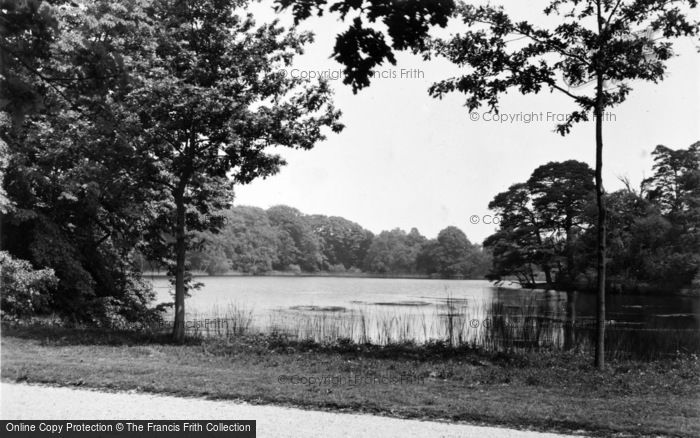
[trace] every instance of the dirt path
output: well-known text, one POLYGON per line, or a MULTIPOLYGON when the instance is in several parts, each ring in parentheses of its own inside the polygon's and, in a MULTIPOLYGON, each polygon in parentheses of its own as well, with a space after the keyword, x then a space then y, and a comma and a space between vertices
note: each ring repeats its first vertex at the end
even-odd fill
POLYGON ((413 420, 405 420, 369 415, 322 412, 274 406, 253 405, 245 403, 164 396, 138 393, 111 393, 80 389, 50 387, 2 382, 0 386, 0 418, 5 420, 12 419, 84 419, 89 420, 134 419, 146 420, 153 419, 218 419, 257 420, 257 437, 317 437, 321 438, 344 437, 369 437, 492 438, 557 438, 565 435, 498 428, 413 420))

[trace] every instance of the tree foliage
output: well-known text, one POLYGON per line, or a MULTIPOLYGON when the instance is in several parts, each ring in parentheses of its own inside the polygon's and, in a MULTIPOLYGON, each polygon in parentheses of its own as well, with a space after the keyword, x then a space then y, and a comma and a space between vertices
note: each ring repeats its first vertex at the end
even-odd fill
POLYGON ((499 231, 485 240, 485 245, 493 250, 494 264, 491 276, 496 279, 510 274, 519 277, 523 283, 535 283, 534 275, 537 270, 543 272, 547 283, 565 285, 574 281, 583 268, 577 264, 576 248, 583 232, 591 227, 592 219, 590 207, 594 196, 593 172, 587 164, 573 160, 562 162, 551 162, 536 168, 526 183, 513 184, 506 192, 498 193, 488 207, 497 212, 500 221, 499 231), (552 271, 557 273, 557 278, 553 278, 552 271))
POLYGON ((345 270, 362 267, 364 259, 373 240, 374 235, 358 224, 341 217, 333 216, 313 215, 310 219, 312 230, 319 238, 323 259, 324 268, 331 270, 345 270))
POLYGON ((297 23, 315 14, 319 16, 326 12, 338 14, 341 19, 351 21, 347 29, 337 35, 332 57, 344 66, 344 83, 352 86, 354 92, 368 86, 374 69, 385 62, 396 64, 394 51, 411 50, 418 52, 427 49, 429 29, 434 26, 445 27, 455 7, 455 0, 340 0, 336 1, 320 0, 276 0, 278 10, 291 9, 297 23), (377 29, 376 23, 381 23, 385 29, 385 33, 377 29))
POLYGON ((552 0, 544 10, 544 14, 560 18, 556 26, 546 28, 512 18, 502 7, 459 4, 455 13, 465 25, 464 31, 446 39, 436 39, 433 44, 434 53, 465 69, 464 74, 440 81, 431 87, 430 93, 438 98, 449 92, 461 92, 467 95, 466 105, 471 112, 483 105, 497 112, 499 98, 512 87, 523 94, 538 93, 545 89, 563 94, 573 99, 579 109, 572 110, 568 120, 556 127, 559 132, 566 135, 578 121, 589 120, 596 111, 611 108, 625 101, 635 80, 658 82, 664 78, 668 61, 673 55, 672 38, 697 35, 699 23, 688 12, 697 6, 697 1, 637 0, 552 0), (586 94, 582 86, 598 80, 604 85, 586 94), (600 102, 603 108, 596 108, 600 102))
POLYGON ((639 190, 627 189, 614 192, 609 195, 611 222, 611 262, 610 269, 612 280, 620 287, 647 289, 651 286, 663 290, 675 290, 689 286, 700 272, 700 165, 699 142, 685 149, 674 150, 659 144, 652 154, 654 158, 653 175, 643 181, 639 190))
POLYGON ((200 249, 192 252, 188 258, 192 269, 213 274, 223 274, 230 270, 256 275, 277 271, 313 273, 317 272, 358 274, 363 272, 384 275, 430 275, 448 278, 458 277, 483 278, 490 264, 490 255, 478 245, 470 243, 462 231, 452 226, 440 232, 437 239, 427 239, 414 228, 408 233, 400 229, 385 231, 375 235, 358 224, 338 216, 307 215, 289 206, 275 206, 265 210, 255 207, 237 206, 224 211, 225 223, 218 233, 206 231, 196 234, 203 243, 200 249))
POLYGON ((550 0, 543 13, 556 18, 556 24, 547 27, 511 18, 501 6, 460 4, 455 11, 465 26, 465 30, 448 38, 434 40, 433 53, 445 58, 465 70, 461 74, 438 82, 431 87, 430 94, 439 98, 450 92, 466 93, 466 106, 472 112, 483 105, 498 113, 500 97, 513 88, 522 94, 536 94, 544 90, 561 93, 572 99, 576 106, 565 121, 555 128, 562 135, 568 134, 576 123, 595 117, 595 180, 597 215, 596 229, 597 291, 596 318, 597 328, 595 363, 600 370, 604 367, 605 299, 606 271, 606 222, 605 191, 603 185, 603 118, 606 111, 623 103, 631 92, 633 81, 657 82, 664 79, 668 61, 673 55, 673 40, 680 37, 696 37, 700 28, 698 20, 691 14, 697 6, 697 0, 550 0), (583 86, 590 83, 595 86, 587 93, 583 86))
POLYGON ((71 320, 98 321, 119 317, 133 320, 142 317, 152 296, 149 287, 141 282, 139 273, 132 264, 131 255, 150 216, 148 203, 153 193, 144 185, 141 162, 147 157, 134 152, 132 132, 120 124, 120 107, 114 103, 129 89, 124 79, 132 63, 123 54, 128 47, 140 47, 139 39, 143 26, 138 1, 114 2, 96 1, 80 5, 68 2, 30 2, 3 9, 3 37, 0 48, 4 63, 0 133, 7 150, 7 167, 2 184, 9 201, 2 219, 3 246, 17 257, 31 261, 36 267, 53 269, 59 281, 51 291, 53 311, 71 320))
MULTIPOLYGON (((613 290, 630 292, 673 291, 689 287, 700 271, 700 189, 698 142, 688 148, 676 150, 659 145, 652 154, 654 158, 653 175, 643 181, 639 190, 630 187, 607 194, 604 201, 608 207, 607 242, 609 249, 608 284, 613 290)), ((562 163, 549 163, 536 169, 527 183, 516 184, 494 198, 489 207, 497 212, 501 220, 499 229, 484 242, 493 252, 493 265, 489 276, 495 280, 514 275, 524 283, 536 283, 536 273, 551 273, 549 283, 561 288, 594 288, 594 266, 596 227, 591 170, 583 163, 569 161, 562 163), (557 185, 555 175, 565 176, 557 185), (566 223, 573 224, 567 232, 566 223)))
MULTIPOLYGON (((85 320, 100 319, 113 308, 129 309, 150 300, 147 288, 140 286, 132 251, 137 246, 149 257, 171 265, 176 278, 176 316, 182 322, 187 278, 184 253, 201 243, 191 232, 217 229, 223 219, 214 213, 231 204, 233 183, 244 183, 276 173, 285 162, 269 149, 278 146, 309 149, 324 138, 323 128, 340 131, 339 113, 331 104, 329 86, 279 74, 312 38, 310 34, 283 29, 276 21, 258 26, 246 11, 247 1, 183 2, 164 0, 129 0, 122 2, 98 0, 86 2, 25 2, 3 6, 0 18, 3 93, 0 129, 9 157, 2 185, 8 199, 1 207, 11 213, 2 219, 3 246, 40 266, 53 267, 59 279, 56 304, 67 317, 85 320)), ((176 336, 182 339, 182 324, 176 324, 176 336)))
POLYGON ((399 228, 389 231, 383 231, 376 236, 369 247, 364 262, 364 266, 368 271, 383 274, 393 273, 404 274, 417 273, 416 259, 421 250, 422 244, 426 239, 418 233, 415 227, 409 234, 399 228))
POLYGON ((431 275, 438 275, 448 278, 460 277, 465 278, 483 278, 486 272, 490 261, 489 255, 483 251, 479 245, 472 244, 464 233, 458 227, 450 226, 439 232, 437 239, 426 242, 423 246, 417 260, 418 270, 431 275))
MULTIPOLYGON (((501 6, 440 2, 435 14, 424 14, 423 0, 413 1, 402 9, 417 12, 397 17, 391 11, 367 7, 363 1, 341 0, 329 7, 345 19, 349 10, 360 11, 347 33, 338 35, 335 58, 352 65, 362 65, 361 69, 346 68, 346 83, 368 85, 366 78, 372 67, 383 61, 391 51, 382 33, 372 30, 360 32, 363 16, 372 22, 383 17, 398 50, 410 48, 426 57, 441 56, 464 70, 461 74, 434 83, 429 91, 432 96, 440 98, 451 92, 465 93, 468 111, 473 111, 484 105, 491 111, 498 113, 500 98, 512 88, 523 94, 536 94, 544 90, 560 92, 572 99, 576 106, 565 121, 555 128, 562 135, 568 134, 576 123, 595 117, 597 229, 597 275, 598 279, 596 365, 599 369, 604 366, 606 230, 606 212, 602 177, 603 155, 603 118, 605 111, 624 102, 631 90, 631 82, 638 80, 657 82, 664 78, 668 60, 673 56, 672 41, 676 38, 697 36, 700 24, 692 14, 698 0, 550 0, 543 13, 557 18, 555 24, 549 27, 512 19, 501 6), (446 25, 446 15, 454 12, 464 25, 463 31, 446 38, 437 38, 426 45, 425 36, 430 25, 446 25), (591 82, 595 85, 589 94, 579 88, 591 82), (339 45, 348 51, 338 50, 339 45)), ((325 6, 326 0, 280 0, 281 7, 293 6, 299 20, 308 17, 313 7, 325 6)), ((403 8, 391 4, 391 10, 403 8)))
POLYGON ((232 204, 233 183, 245 183, 277 173, 284 162, 279 155, 269 152, 274 147, 309 149, 325 138, 322 127, 340 131, 339 112, 332 106, 330 90, 325 82, 313 84, 304 79, 288 77, 280 73, 312 38, 310 34, 285 29, 275 22, 258 26, 247 11, 247 1, 235 0, 182 2, 169 0, 154 0, 147 10, 153 24, 152 36, 133 72, 135 84, 124 100, 125 106, 134 117, 130 122, 141 129, 140 146, 149 152, 156 182, 164 190, 163 213, 149 240, 171 263, 175 281, 175 318, 174 337, 184 339, 184 298, 187 290, 186 251, 193 248, 189 230, 215 229, 221 225, 214 213, 232 204))

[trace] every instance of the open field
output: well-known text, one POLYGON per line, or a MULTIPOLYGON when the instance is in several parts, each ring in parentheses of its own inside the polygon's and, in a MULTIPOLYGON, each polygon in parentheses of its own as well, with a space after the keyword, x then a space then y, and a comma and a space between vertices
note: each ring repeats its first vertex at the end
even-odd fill
POLYGON ((246 336, 228 339, 189 340, 186 345, 173 345, 161 339, 135 334, 62 329, 4 327, 2 337, 2 379, 11 381, 122 390, 133 390, 163 394, 249 401, 253 403, 286 405, 311 409, 371 413, 404 418, 436 419, 560 432, 582 431, 595 435, 653 435, 700 436, 700 370, 697 357, 691 356, 670 360, 647 362, 616 361, 601 373, 592 369, 589 357, 561 354, 515 355, 489 354, 464 348, 455 349, 436 344, 419 347, 411 345, 365 346, 349 343, 322 344, 290 341, 276 336, 246 336))

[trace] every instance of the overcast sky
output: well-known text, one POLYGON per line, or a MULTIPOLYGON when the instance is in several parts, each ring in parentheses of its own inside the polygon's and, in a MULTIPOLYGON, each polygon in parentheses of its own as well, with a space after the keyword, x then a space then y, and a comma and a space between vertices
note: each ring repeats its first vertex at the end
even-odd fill
MULTIPOLYGON (((400 227, 407 230, 414 226, 427 237, 433 237, 446 226, 454 225, 462 229, 473 242, 481 242, 496 228, 491 224, 483 224, 481 217, 490 214, 487 205, 494 196, 514 183, 525 181, 536 167, 547 162, 574 159, 594 165, 594 122, 578 124, 566 138, 554 133, 555 121, 511 122, 488 121, 481 111, 471 117, 464 106, 464 95, 454 94, 442 100, 432 99, 426 91, 432 82, 454 75, 459 70, 444 61, 425 62, 411 54, 399 53, 397 66, 388 65, 380 68, 388 78, 374 80, 371 86, 355 95, 340 79, 332 81, 336 104, 343 112, 342 122, 347 126, 342 133, 329 135, 327 140, 310 151, 278 150, 289 162, 278 175, 237 188, 235 204, 267 207, 278 204, 290 205, 304 212, 341 216, 359 223, 374 232, 400 227), (478 225, 473 223, 473 215, 480 217, 478 225)), ((673 148, 685 148, 700 139, 700 56, 693 40, 680 39, 675 46, 679 56, 670 61, 667 79, 658 85, 641 82, 632 84, 634 90, 625 104, 612 110, 604 127, 604 178, 606 190, 611 191, 623 187, 617 177, 627 177, 636 185, 649 174, 653 162, 650 154, 658 143, 673 148)), ((339 70, 340 66, 329 58, 337 33, 348 27, 331 16, 306 22, 303 27, 316 32, 316 41, 287 74, 300 74, 304 71, 339 70)), ((566 114, 575 108, 569 98, 546 91, 537 95, 522 96, 514 91, 502 100, 501 113, 507 117, 530 114, 566 114)), ((509 1, 503 3, 513 16, 543 23, 539 12, 547 1, 509 1)), ((255 10, 262 11, 261 20, 271 17, 266 4, 255 10)))

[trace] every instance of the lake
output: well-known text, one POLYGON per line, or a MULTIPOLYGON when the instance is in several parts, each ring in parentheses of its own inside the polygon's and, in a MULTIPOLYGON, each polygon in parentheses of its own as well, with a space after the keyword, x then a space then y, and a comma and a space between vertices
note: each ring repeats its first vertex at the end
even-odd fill
MULTIPOLYGON (((398 279, 330 277, 270 277, 209 276, 196 278, 205 285, 186 300, 188 330, 203 334, 218 334, 231 328, 281 332, 319 341, 336 341, 343 338, 381 344, 396 342, 440 340, 455 344, 467 343, 490 348, 569 348, 590 349, 595 321, 595 296, 591 294, 495 288, 489 281, 481 280, 398 279)), ((668 354, 678 351, 697 351, 700 344, 700 298, 678 296, 612 295, 607 298, 608 344, 619 351, 668 354)), ((172 301, 170 284, 164 277, 150 277, 158 296, 158 302, 172 301)))

